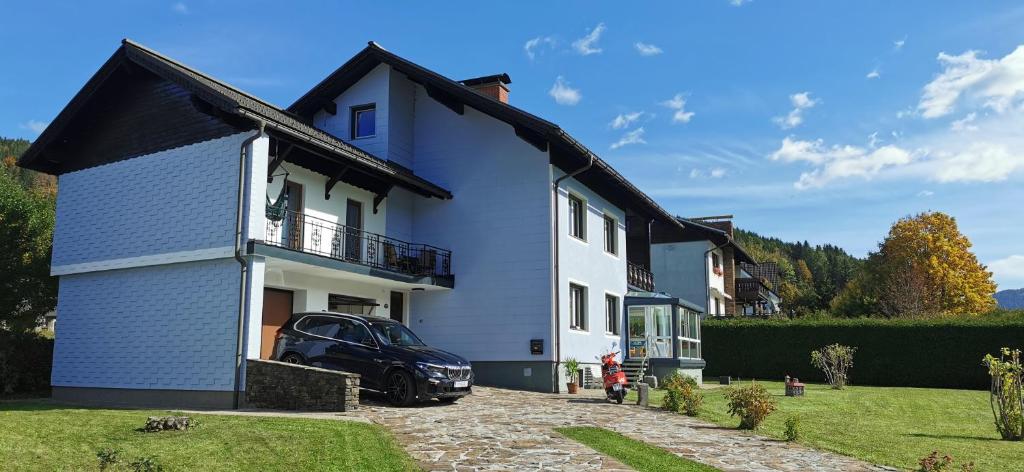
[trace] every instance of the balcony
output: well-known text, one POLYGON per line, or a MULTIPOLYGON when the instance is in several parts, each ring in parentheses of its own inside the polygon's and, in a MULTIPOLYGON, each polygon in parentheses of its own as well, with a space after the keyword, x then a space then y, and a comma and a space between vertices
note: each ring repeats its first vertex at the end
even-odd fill
POLYGON ((653 292, 655 287, 653 274, 641 265, 627 262, 627 283, 629 287, 635 288, 641 291, 653 292))
POLYGON ((415 277, 430 277, 439 285, 451 287, 454 281, 451 272, 451 251, 424 244, 411 243, 293 211, 286 211, 284 218, 279 221, 267 220, 265 244, 377 269, 415 277))
POLYGON ((737 303, 746 304, 768 301, 770 296, 770 290, 763 279, 750 277, 736 278, 736 299, 737 303))

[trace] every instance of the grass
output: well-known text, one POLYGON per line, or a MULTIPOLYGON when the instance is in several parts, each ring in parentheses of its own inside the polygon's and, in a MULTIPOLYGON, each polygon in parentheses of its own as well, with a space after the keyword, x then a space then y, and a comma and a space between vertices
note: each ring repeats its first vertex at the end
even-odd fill
POLYGON ((569 427, 565 428, 556 428, 556 431, 599 452, 612 457, 629 466, 641 472, 647 471, 704 472, 713 472, 719 470, 713 467, 677 456, 667 451, 644 442, 638 441, 606 429, 594 427, 569 427))
MULTIPOLYGON (((958 462, 974 461, 978 471, 1023 470, 1024 443, 1002 441, 994 426, 987 391, 883 387, 848 387, 842 390, 833 390, 827 385, 807 385, 805 398, 785 397, 783 382, 760 382, 778 399, 778 410, 770 416, 756 433, 782 440, 786 417, 800 416, 800 443, 881 464, 907 469, 916 469, 918 460, 935 450, 952 455, 958 462)), ((721 425, 737 427, 739 419, 728 416, 724 389, 707 389, 699 418, 721 425)), ((651 405, 660 405, 665 391, 651 390, 651 405)))
POLYGON ((166 411, 89 409, 70 408, 36 401, 0 401, 0 463, 18 470, 98 470, 97 451, 108 448, 120 450, 125 463, 143 456, 152 456, 167 470, 259 470, 264 471, 289 470, 352 470, 397 471, 416 470, 416 465, 385 430, 375 425, 344 421, 262 417, 203 415, 188 415, 200 421, 198 428, 187 432, 146 433, 138 431, 148 416, 168 415, 166 411))

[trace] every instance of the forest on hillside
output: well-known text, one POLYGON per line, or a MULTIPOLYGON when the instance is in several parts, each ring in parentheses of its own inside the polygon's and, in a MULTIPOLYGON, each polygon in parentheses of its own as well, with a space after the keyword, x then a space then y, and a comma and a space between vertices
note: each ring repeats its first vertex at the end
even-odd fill
POLYGON ((778 264, 782 275, 777 292, 783 299, 786 314, 790 316, 804 316, 828 311, 832 301, 858 273, 865 262, 851 255, 841 248, 833 245, 811 245, 807 242, 785 242, 778 238, 763 236, 754 232, 736 228, 735 239, 757 262, 774 262, 778 264))

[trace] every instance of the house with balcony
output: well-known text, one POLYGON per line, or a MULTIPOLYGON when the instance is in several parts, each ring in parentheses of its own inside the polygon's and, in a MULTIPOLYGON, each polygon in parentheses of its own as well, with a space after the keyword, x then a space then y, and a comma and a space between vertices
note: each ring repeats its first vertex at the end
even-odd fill
POLYGON ((752 316, 771 316, 781 313, 781 298, 778 294, 778 288, 781 277, 781 273, 777 264, 773 262, 763 262, 756 264, 741 262, 739 268, 739 276, 736 280, 736 289, 737 315, 752 316))
POLYGON ((709 316, 725 316, 738 314, 748 299, 742 298, 748 295, 747 279, 741 272, 741 265, 757 266, 756 262, 741 245, 733 239, 733 228, 730 215, 723 216, 692 218, 675 218, 684 230, 660 226, 652 234, 652 273, 660 289, 694 303, 701 311, 709 316), (741 288, 745 291, 741 294, 737 291, 741 288))
POLYGON ((503 73, 455 82, 371 43, 286 109, 279 108, 127 39, 40 136, 19 162, 22 166, 60 176, 51 273, 60 277, 58 304, 62 325, 56 339, 52 380, 54 397, 84 402, 166 406, 236 407, 244 396, 245 359, 270 358, 276 332, 294 312, 326 310, 389 317, 410 326, 426 343, 470 358, 479 384, 552 392, 565 388, 563 360, 573 356, 593 370, 603 352, 632 350, 634 356, 699 360, 699 318, 674 308, 660 315, 644 304, 656 288, 652 270, 652 234, 683 234, 685 226, 560 127, 508 104, 510 78, 503 73))

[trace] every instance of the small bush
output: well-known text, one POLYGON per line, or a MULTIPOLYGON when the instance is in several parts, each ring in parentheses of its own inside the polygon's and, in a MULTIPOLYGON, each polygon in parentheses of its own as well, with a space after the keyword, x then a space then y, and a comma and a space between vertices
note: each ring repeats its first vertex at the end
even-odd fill
POLYGON ((704 398, 699 386, 694 378, 676 373, 668 377, 665 381, 664 386, 666 390, 662 405, 665 409, 690 416, 697 416, 700 407, 704 398))
POLYGON ((0 329, 0 396, 15 394, 39 393, 49 390, 53 348, 53 340, 33 332, 15 333, 0 329))
MULTIPOLYGON (((941 456, 938 451, 933 451, 931 454, 919 460, 919 467, 918 472, 942 472, 953 471, 955 466, 954 458, 949 454, 941 456)), ((971 472, 975 471, 973 462, 963 464, 958 468, 962 472, 971 472)))
POLYGON ((794 442, 799 440, 800 435, 799 428, 800 422, 800 418, 796 416, 791 416, 786 419, 785 424, 784 437, 786 441, 790 442, 794 442))
POLYGON ((776 409, 776 402, 764 386, 755 382, 748 386, 728 390, 724 395, 728 399, 729 415, 740 417, 739 429, 755 429, 762 423, 764 419, 776 409))
POLYGON ((835 343, 811 352, 811 364, 824 372, 826 379, 833 389, 842 389, 848 384, 848 370, 853 364, 853 356, 858 348, 843 345, 835 343))
POLYGON ((108 448, 98 451, 96 455, 99 463, 98 466, 100 471, 105 471, 110 469, 120 463, 120 451, 115 449, 110 449, 108 448))
POLYGON ((1024 392, 1022 386, 1024 382, 1024 368, 1021 361, 1021 351, 1003 347, 999 359, 989 354, 982 360, 988 370, 991 377, 990 396, 990 404, 994 417, 997 429, 1003 439, 1017 441, 1024 439, 1024 392))
POLYGON ((155 457, 148 456, 146 457, 140 457, 128 464, 133 472, 163 472, 163 466, 157 461, 155 457))

